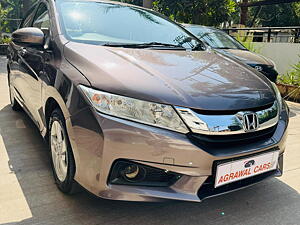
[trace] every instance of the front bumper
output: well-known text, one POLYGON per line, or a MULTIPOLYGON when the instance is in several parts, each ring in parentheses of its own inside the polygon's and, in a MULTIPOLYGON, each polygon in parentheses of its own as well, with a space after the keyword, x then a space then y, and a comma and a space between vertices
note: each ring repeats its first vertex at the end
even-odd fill
POLYGON ((202 148, 197 145, 186 135, 125 120, 113 117, 96 112, 92 109, 86 108, 70 118, 71 125, 69 133, 76 163, 76 172, 75 177, 76 181, 89 191, 97 196, 108 199, 118 200, 141 201, 160 201, 168 199, 198 202, 206 198, 245 187, 253 184, 272 176, 280 176, 282 173, 282 164, 283 153, 285 149, 286 131, 288 120, 287 111, 283 111, 280 116, 280 120, 272 136, 265 139, 232 147, 227 145, 219 147, 214 151, 202 148), (213 185, 215 162, 222 160, 235 159, 249 156, 271 150, 276 149, 280 151, 280 159, 277 170, 237 182, 215 189, 213 185), (183 175, 176 183, 168 187, 154 187, 123 185, 113 185, 108 182, 109 177, 113 163, 121 159, 123 159, 144 165, 174 172, 183 175))

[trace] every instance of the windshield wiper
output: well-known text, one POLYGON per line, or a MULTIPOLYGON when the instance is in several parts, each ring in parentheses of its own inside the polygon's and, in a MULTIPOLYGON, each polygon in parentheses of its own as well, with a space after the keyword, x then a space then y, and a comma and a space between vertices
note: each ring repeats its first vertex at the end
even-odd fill
POLYGON ((151 42, 147 43, 139 43, 135 44, 119 43, 109 43, 103 44, 103 46, 116 47, 134 48, 140 48, 157 47, 162 47, 175 48, 183 50, 187 50, 183 46, 172 44, 156 42, 151 42))
POLYGON ((219 49, 224 50, 228 49, 239 50, 248 50, 245 48, 240 48, 236 47, 238 48, 228 47, 215 47, 215 49, 219 49))
POLYGON ((225 47, 215 47, 215 49, 226 49, 224 50, 229 49, 236 49, 238 48, 225 47))

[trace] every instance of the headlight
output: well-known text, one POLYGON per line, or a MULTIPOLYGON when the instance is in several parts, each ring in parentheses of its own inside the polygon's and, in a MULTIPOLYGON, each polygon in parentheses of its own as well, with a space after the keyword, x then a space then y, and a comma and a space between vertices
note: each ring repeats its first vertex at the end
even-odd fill
POLYGON ((172 106, 150 102, 140 100, 99 91, 80 85, 81 90, 82 90, 89 100, 94 108, 99 112, 113 116, 130 120, 175 131, 182 133, 188 133, 188 129, 172 106))
POLYGON ((276 98, 277 100, 279 105, 279 109, 281 110, 283 105, 283 100, 280 92, 276 84, 272 82, 271 81, 273 88, 274 92, 275 90, 276 98))

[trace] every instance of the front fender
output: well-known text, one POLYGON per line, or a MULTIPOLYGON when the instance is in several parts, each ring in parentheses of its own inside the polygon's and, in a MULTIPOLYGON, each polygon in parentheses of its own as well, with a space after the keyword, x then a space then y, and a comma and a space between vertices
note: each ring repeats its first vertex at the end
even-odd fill
MULTIPOLYGON (((61 109, 65 119, 67 132, 72 149, 76 165, 80 165, 80 159, 77 146, 75 139, 72 123, 70 117, 76 114, 88 106, 83 99, 77 88, 77 84, 81 84, 89 86, 89 83, 82 74, 66 61, 65 61, 60 64, 60 68, 56 69, 54 65, 46 65, 45 73, 42 80, 42 98, 43 106, 42 110, 43 114, 43 128, 41 133, 44 138, 47 136, 48 125, 47 110, 49 110, 49 104, 53 104, 61 109)), ((76 179, 76 173, 75 176, 76 179)))

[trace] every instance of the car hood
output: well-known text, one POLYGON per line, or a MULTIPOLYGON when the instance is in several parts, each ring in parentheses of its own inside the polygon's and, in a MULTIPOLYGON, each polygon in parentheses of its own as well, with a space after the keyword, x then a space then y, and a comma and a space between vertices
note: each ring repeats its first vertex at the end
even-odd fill
POLYGON ((141 49, 115 48, 70 42, 65 45, 64 54, 67 60, 81 72, 89 81, 92 87, 100 90, 144 100, 204 110, 238 110, 259 107, 272 103, 275 99, 274 94, 269 81, 262 75, 236 61, 226 57, 213 51, 184 51, 141 49))
POLYGON ((244 63, 250 65, 263 65, 274 66, 271 60, 261 55, 247 50, 233 49, 214 49, 217 51, 230 57, 232 57, 243 62, 244 63))

